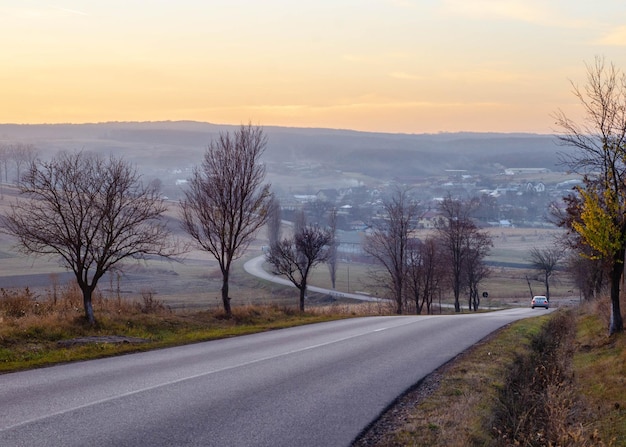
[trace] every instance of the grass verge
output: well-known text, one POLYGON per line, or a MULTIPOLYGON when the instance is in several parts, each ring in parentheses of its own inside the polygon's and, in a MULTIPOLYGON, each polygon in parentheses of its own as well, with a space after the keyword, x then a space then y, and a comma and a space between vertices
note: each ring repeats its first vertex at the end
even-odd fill
POLYGON ((61 291, 58 296, 35 300, 27 289, 23 291, 12 291, 0 290, 0 374, 72 361, 85 360, 248 334, 300 325, 374 313, 381 310, 373 306, 343 304, 316 308, 304 313, 291 306, 270 305, 266 306, 237 306, 233 308, 233 317, 227 320, 222 310, 213 310, 182 313, 174 313, 148 293, 136 302, 98 297, 94 301, 97 323, 94 327, 86 323, 83 316, 82 299, 78 291, 73 289, 61 291), (110 342, 112 335, 123 342, 110 342), (82 342, 67 343, 78 339, 82 342))
POLYGON ((626 337, 623 333, 608 339, 604 322, 597 312, 586 310, 579 314, 577 309, 567 309, 537 318, 521 320, 492 335, 426 379, 390 408, 353 446, 531 446, 611 446, 626 445, 626 337))

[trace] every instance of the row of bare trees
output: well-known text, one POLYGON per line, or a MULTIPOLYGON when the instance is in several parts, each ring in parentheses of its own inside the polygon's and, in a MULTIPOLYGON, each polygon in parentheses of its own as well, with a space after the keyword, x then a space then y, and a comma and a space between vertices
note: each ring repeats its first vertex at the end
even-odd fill
POLYGON ((375 224, 365 243, 365 251, 374 258, 382 269, 382 274, 375 275, 379 283, 385 285, 394 303, 396 313, 401 314, 410 309, 420 314, 424 309, 429 313, 433 302, 448 286, 453 290, 456 313, 461 311, 460 296, 463 291, 467 292, 469 310, 477 310, 480 304, 479 285, 490 273, 483 261, 492 246, 491 236, 479 230, 471 216, 478 204, 477 200, 463 200, 446 197, 440 205, 441 218, 434 233, 423 240, 416 238, 414 232, 420 211, 418 204, 410 199, 409 189, 397 189, 393 195, 383 203, 384 216, 379 223, 375 224))
POLYGON ((0 182, 4 181, 6 183, 15 183, 20 179, 22 169, 32 163, 38 157, 38 152, 35 146, 29 143, 16 142, 14 143, 0 143, 0 182), (15 175, 14 182, 9 180, 9 172, 12 166, 15 175))
MULTIPOLYGON (((86 318, 94 323, 91 296, 100 278, 108 271, 119 267, 122 260, 153 255, 172 257, 184 251, 171 240, 163 219, 165 207, 155 184, 143 185, 137 171, 121 159, 101 157, 83 152, 61 154, 48 163, 37 160, 33 146, 15 145, 0 150, 24 155, 16 165, 18 172, 25 160, 28 166, 18 185, 25 200, 17 201, 2 222, 4 230, 16 236, 24 253, 56 256, 73 272, 83 292, 86 318)), ((195 169, 180 208, 182 227, 191 237, 197 247, 211 254, 218 262, 222 276, 222 301, 226 315, 231 316, 229 285, 231 263, 241 256, 261 226, 268 222, 270 245, 268 259, 276 272, 287 276, 300 290, 300 303, 303 310, 308 275, 314 266, 323 262, 328 265, 334 288, 337 264, 336 211, 331 209, 328 227, 308 224, 303 219, 295 225, 292 237, 280 238, 280 206, 272 197, 260 159, 268 142, 262 129, 249 124, 232 133, 224 133, 209 145, 201 165, 195 169)), ((365 249, 384 268, 383 282, 388 288, 397 312, 430 310, 433 301, 447 286, 453 291, 456 311, 460 311, 460 295, 467 292, 469 309, 477 310, 480 303, 479 284, 490 273, 483 262, 492 244, 490 238, 478 229, 471 217, 478 205, 478 200, 444 199, 439 208, 443 216, 434 234, 423 240, 415 239, 413 232, 420 208, 410 198, 407 190, 400 190, 384 204, 384 217, 367 238, 365 249)), ((613 309, 612 330, 622 327, 618 301, 626 238, 626 213, 621 197, 626 197, 622 180, 626 157, 618 151, 625 150, 626 120, 620 121, 618 106, 626 94, 613 93, 620 85, 626 93, 626 82, 611 69, 608 80, 604 79, 604 66, 598 63, 590 76, 591 89, 586 94, 612 99, 606 102, 610 124, 592 139, 562 117, 572 133, 562 138, 565 143, 576 144, 584 154, 570 162, 573 167, 587 168, 584 187, 568 199, 569 208, 561 223, 572 229, 572 243, 589 258, 598 261, 584 274, 594 292, 605 276, 610 276, 613 309)), ((590 100, 589 108, 601 106, 590 100)))
MULTIPOLYGON (((18 184, 21 195, 1 222, 4 231, 15 236, 23 253, 55 257, 74 274, 83 294, 85 317, 91 324, 95 323, 92 301, 92 295, 99 281, 106 272, 119 268, 123 260, 158 256, 172 259, 187 249, 172 239, 164 217, 167 208, 155 183, 144 185, 135 168, 123 160, 112 157, 107 158, 82 151, 74 153, 61 153, 48 162, 32 158, 18 184)), ((180 204, 182 226, 199 248, 213 255, 219 264, 223 279, 222 298, 225 312, 230 317, 229 276, 233 260, 240 257, 258 229, 266 222, 270 199, 269 184, 263 184, 265 170, 259 160, 267 142, 261 127, 242 126, 236 132, 223 134, 208 146, 202 165, 194 171, 184 200, 180 204)))
POLYGON ((372 230, 366 239, 364 247, 365 252, 372 256, 383 269, 384 275, 378 278, 380 284, 385 285, 394 303, 396 313, 402 314, 405 300, 406 284, 410 249, 409 242, 418 212, 417 204, 411 200, 407 189, 398 189, 391 197, 383 202, 384 217, 382 221, 374 225, 372 230))
MULTIPOLYGON (((16 237, 23 253, 57 257, 74 275, 83 295, 85 317, 90 323, 95 324, 92 297, 99 281, 106 272, 117 269, 125 259, 140 259, 155 255, 170 258, 180 255, 188 248, 173 240, 164 219, 166 207, 155 183, 143 184, 136 170, 122 159, 106 158, 86 152, 62 153, 48 162, 37 160, 31 146, 0 146, 0 161, 6 167, 9 152, 16 162, 18 174, 24 160, 29 162, 27 172, 20 176, 19 186, 21 197, 2 220, 3 230, 16 237)), ((229 318, 232 314, 229 291, 230 274, 233 262, 242 255, 261 226, 269 222, 271 247, 268 259, 277 273, 287 276, 300 290, 300 307, 303 311, 309 273, 318 263, 328 263, 334 286, 337 259, 336 212, 330 212, 329 228, 306 224, 303 214, 290 238, 280 239, 280 206, 270 193, 270 184, 264 183, 265 168, 260 159, 268 141, 261 127, 248 124, 231 133, 223 133, 209 144, 201 164, 194 170, 180 207, 181 225, 196 247, 212 255, 218 262, 222 277, 221 293, 224 310, 229 318)))

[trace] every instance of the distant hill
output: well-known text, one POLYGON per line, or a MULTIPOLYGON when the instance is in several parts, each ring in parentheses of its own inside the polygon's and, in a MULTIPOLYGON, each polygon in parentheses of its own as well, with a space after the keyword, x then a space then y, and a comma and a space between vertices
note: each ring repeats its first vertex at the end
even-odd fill
MULTIPOLYGON (((358 172, 378 179, 391 179, 399 177, 440 175, 448 169, 463 169, 476 173, 498 173, 504 168, 541 167, 559 171, 565 170, 559 163, 559 154, 569 149, 557 145, 556 137, 551 135, 483 133, 397 134, 311 128, 297 128, 265 126, 268 142, 265 159, 269 163, 309 163, 340 171, 358 172)), ((52 124, 30 125, 0 124, 0 142, 22 141, 35 144, 45 158, 63 149, 79 149, 112 153, 123 156, 143 169, 160 169, 176 166, 193 166, 199 163, 208 143, 221 132, 235 130, 237 126, 221 125, 189 121, 159 122, 114 122, 90 124, 52 124)))

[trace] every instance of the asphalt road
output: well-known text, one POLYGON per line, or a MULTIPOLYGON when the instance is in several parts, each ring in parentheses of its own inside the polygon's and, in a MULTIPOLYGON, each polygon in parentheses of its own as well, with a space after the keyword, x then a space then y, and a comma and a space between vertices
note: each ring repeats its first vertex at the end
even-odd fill
POLYGON ((113 358, 63 365, 18 373, 0 375, 0 446, 134 446, 346 446, 398 396, 429 373, 496 329, 512 321, 541 314, 547 311, 527 308, 472 315, 373 317, 352 319, 318 324, 113 358))
MULTIPOLYGON (((246 272, 259 278, 275 283, 284 285, 295 288, 294 284, 284 277, 267 272, 263 269, 263 265, 266 259, 265 255, 261 255, 246 262, 243 267, 246 272)), ((317 292, 332 295, 343 298, 349 298, 364 301, 376 302, 381 301, 381 298, 371 296, 360 293, 356 293, 340 292, 335 290, 312 286, 307 286, 307 291, 317 292)))

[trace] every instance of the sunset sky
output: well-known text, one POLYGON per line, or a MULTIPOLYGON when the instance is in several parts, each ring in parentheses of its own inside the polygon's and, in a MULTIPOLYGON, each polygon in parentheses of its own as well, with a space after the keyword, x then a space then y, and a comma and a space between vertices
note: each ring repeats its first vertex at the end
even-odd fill
POLYGON ((0 74, 0 123, 73 123, 119 121, 195 120, 223 124, 245 123, 409 133, 475 131, 551 133, 555 128, 551 114, 560 108, 576 120, 579 110, 569 81, 584 85, 586 67, 598 55, 626 71, 626 3, 622 0, 282 0, 80 0, 3 0, 0 4, 0 74))

